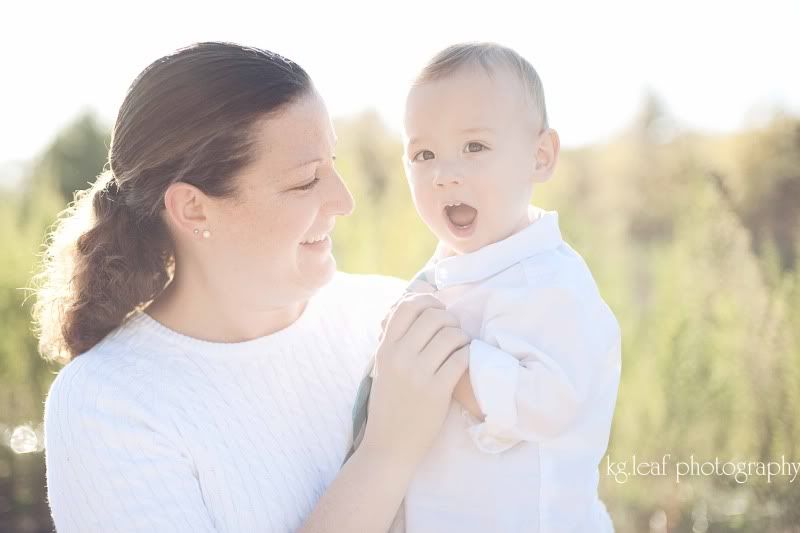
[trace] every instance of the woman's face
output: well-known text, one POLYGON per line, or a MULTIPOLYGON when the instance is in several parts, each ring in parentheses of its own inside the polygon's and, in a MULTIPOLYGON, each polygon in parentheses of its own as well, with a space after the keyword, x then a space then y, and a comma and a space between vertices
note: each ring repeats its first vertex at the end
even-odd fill
POLYGON ((319 95, 314 91, 291 104, 281 112, 260 122, 255 129, 257 154, 254 162, 237 176, 238 198, 220 203, 214 214, 212 237, 215 255, 212 259, 227 281, 241 293, 237 295, 257 308, 287 305, 308 297, 330 280, 337 267, 331 252, 331 235, 337 216, 351 214, 354 204, 351 195, 334 167, 336 137, 325 104, 319 95))

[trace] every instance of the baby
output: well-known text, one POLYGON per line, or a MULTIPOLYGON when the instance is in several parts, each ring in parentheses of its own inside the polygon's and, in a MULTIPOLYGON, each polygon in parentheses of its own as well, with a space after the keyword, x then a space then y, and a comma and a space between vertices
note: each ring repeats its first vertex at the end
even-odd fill
MULTIPOLYGON (((469 367, 454 391, 454 400, 440 433, 413 478, 392 526, 392 532, 608 532, 614 529, 603 503, 598 498, 599 463, 606 452, 621 370, 621 342, 618 322, 603 300, 584 260, 561 237, 557 213, 530 206, 533 184, 551 178, 559 151, 559 137, 548 125, 542 83, 532 65, 513 50, 495 44, 473 43, 453 45, 435 56, 414 81, 407 98, 404 127, 405 168, 417 212, 439 240, 436 252, 410 288, 432 292, 460 322, 462 329, 471 337, 469 367)), ((370 377, 365 378, 354 410, 356 447, 364 425, 370 377)))

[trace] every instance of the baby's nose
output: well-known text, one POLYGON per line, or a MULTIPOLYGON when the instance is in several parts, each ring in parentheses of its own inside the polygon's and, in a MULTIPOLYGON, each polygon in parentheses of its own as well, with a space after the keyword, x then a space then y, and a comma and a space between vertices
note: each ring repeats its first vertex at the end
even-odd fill
POLYGON ((455 165, 441 164, 434 174, 434 178, 433 182, 435 186, 443 187, 450 184, 455 185, 462 183, 463 177, 460 170, 455 165))

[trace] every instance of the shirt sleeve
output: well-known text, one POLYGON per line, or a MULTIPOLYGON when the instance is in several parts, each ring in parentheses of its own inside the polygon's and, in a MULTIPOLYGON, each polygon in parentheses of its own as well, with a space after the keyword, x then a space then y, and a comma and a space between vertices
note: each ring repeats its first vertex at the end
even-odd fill
MULTIPOLYGON (((468 431, 477 447, 487 453, 500 453, 523 441, 540 441, 557 437, 570 428, 587 405, 596 378, 619 369, 620 332, 616 319, 596 291, 570 286, 528 288, 504 292, 490 300, 486 310, 482 338, 473 340, 470 346, 469 373, 476 399, 485 417, 483 423, 466 413, 469 423, 468 431)), ((596 379, 600 383, 617 383, 613 380, 596 379)))
POLYGON ((91 364, 79 357, 63 368, 52 384, 46 401, 44 418, 47 490, 53 521, 59 533, 84 532, 138 532, 145 531, 216 532, 204 502, 192 460, 177 442, 173 432, 169 431, 165 407, 152 401, 153 388, 140 376, 122 372, 106 373, 99 370, 108 367, 91 364))

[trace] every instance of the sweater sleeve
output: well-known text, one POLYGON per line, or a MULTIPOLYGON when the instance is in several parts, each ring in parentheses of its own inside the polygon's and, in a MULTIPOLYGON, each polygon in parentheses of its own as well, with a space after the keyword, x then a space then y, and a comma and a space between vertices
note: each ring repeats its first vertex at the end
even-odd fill
POLYGON ((64 367, 51 385, 45 404, 44 420, 48 498, 54 523, 59 533, 84 532, 139 532, 144 531, 213 532, 215 528, 205 505, 191 457, 180 444, 170 420, 168 406, 153 402, 156 389, 144 374, 137 372, 135 364, 118 362, 112 354, 88 354, 77 358, 64 367))

